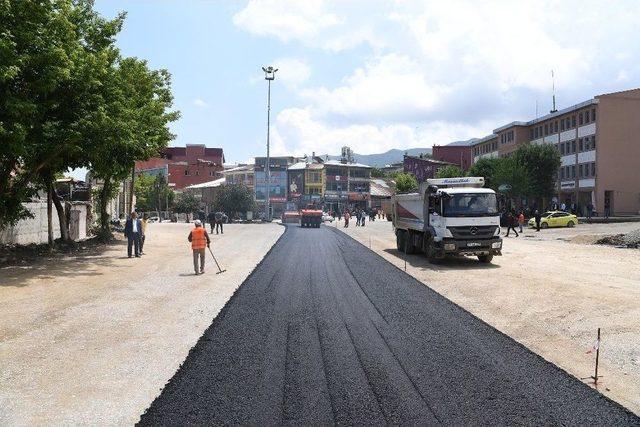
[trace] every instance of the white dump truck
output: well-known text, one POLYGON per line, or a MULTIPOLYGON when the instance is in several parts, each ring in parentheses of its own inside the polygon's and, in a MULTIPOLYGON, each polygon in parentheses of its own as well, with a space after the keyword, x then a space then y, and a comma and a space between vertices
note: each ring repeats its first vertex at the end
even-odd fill
POLYGON ((423 251, 429 259, 441 259, 449 255, 477 256, 482 263, 490 263, 494 255, 501 255, 502 241, 500 236, 499 213, 497 207, 497 197, 493 190, 484 187, 484 177, 461 177, 457 178, 430 179, 420 185, 418 192, 393 195, 393 224, 395 230, 398 250, 410 254, 423 251))

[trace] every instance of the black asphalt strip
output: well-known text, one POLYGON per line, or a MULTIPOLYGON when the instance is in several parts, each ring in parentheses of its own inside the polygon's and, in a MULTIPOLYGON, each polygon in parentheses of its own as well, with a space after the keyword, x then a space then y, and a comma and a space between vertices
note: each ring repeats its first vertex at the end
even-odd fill
POLYGON ((231 299, 191 351, 182 366, 142 416, 139 425, 213 424, 218 425, 354 425, 414 424, 427 425, 640 425, 640 418, 522 346, 427 287, 344 234, 330 227, 306 228, 290 225, 277 243, 231 299))

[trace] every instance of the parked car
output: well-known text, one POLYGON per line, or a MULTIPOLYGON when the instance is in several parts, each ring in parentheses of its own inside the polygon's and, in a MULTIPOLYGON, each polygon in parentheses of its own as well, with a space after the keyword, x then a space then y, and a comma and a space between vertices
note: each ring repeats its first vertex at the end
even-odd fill
POLYGON ((159 217, 155 216, 153 216, 148 218, 148 222, 152 223, 159 222, 160 222, 160 221, 159 217))
MULTIPOLYGON (((540 228, 559 227, 573 227, 578 223, 578 219, 576 215, 567 212, 559 211, 549 211, 542 214, 541 217, 540 228)), ((535 218, 531 218, 528 223, 529 226, 536 227, 535 218)))
POLYGON ((322 221, 325 222, 333 222, 335 218, 327 213, 323 213, 322 217, 322 221))

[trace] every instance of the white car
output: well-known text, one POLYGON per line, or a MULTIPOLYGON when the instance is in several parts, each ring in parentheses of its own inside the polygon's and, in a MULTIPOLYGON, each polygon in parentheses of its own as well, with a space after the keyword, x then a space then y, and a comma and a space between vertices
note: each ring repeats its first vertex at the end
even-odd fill
POLYGON ((323 213, 322 217, 322 221, 325 222, 333 222, 335 218, 327 213, 323 213))
POLYGON ((154 217, 150 217, 148 220, 148 222, 152 223, 159 222, 159 217, 155 216, 154 217))

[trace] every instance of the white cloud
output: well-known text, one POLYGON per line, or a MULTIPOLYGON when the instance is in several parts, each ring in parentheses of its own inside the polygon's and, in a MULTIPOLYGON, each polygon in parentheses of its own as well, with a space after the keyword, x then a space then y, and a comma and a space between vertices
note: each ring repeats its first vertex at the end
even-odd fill
POLYGON ((284 84, 296 93, 299 104, 281 111, 273 127, 277 149, 286 152, 336 151, 343 145, 351 145, 357 152, 370 153, 397 147, 423 146, 485 135, 495 127, 511 121, 531 118, 537 101, 542 111, 551 106, 551 69, 555 71, 557 96, 560 108, 602 93, 629 88, 629 83, 640 80, 640 43, 634 43, 640 12, 640 1, 630 0, 615 3, 578 0, 525 0, 516 2, 451 0, 353 1, 324 0, 298 1, 252 0, 232 18, 237 26, 255 35, 273 37, 288 46, 298 42, 308 49, 304 60, 285 57, 280 60, 279 72, 284 84), (332 54, 349 55, 356 64, 337 84, 328 84, 316 75, 310 85, 310 66, 315 66, 313 53, 318 50, 322 61, 331 60, 332 54))
POLYGON ((199 98, 197 98, 193 100, 193 105, 200 108, 206 108, 210 105, 208 103, 203 100, 199 98))

